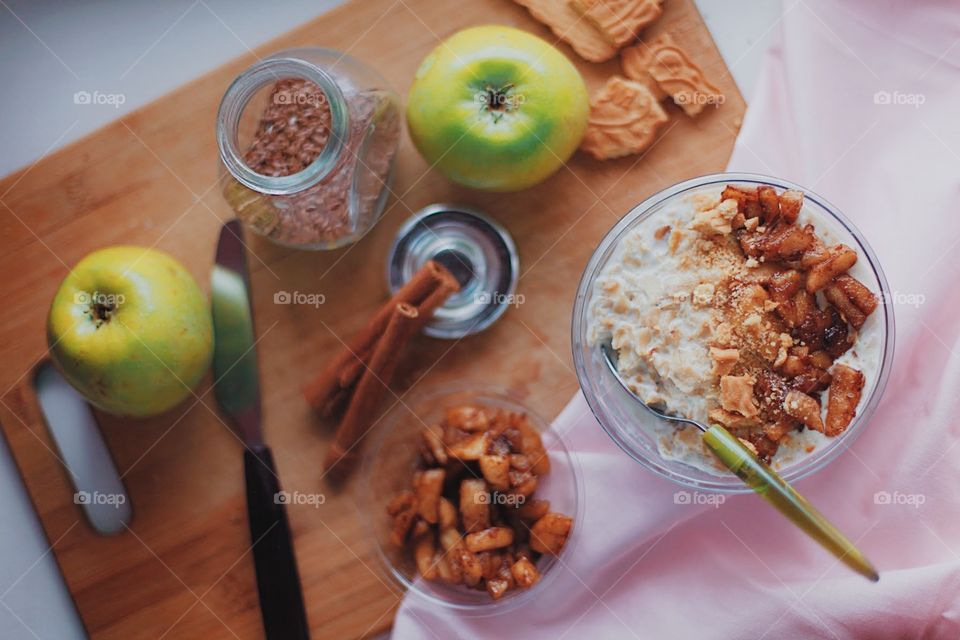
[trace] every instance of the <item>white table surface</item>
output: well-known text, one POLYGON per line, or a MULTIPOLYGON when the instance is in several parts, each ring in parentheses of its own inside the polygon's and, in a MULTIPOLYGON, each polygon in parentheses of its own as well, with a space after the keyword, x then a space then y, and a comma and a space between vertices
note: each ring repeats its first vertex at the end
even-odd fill
MULTIPOLYGON (((185 82, 340 4, 340 0, 287 0, 278 3, 247 0, 86 0, 0 0, 0 106, 0 176, 36 162, 41 157, 179 86, 185 82), (116 96, 109 104, 74 104, 74 94, 81 91, 116 96)), ((0 634, 5 640, 36 639, 67 640, 85 636, 62 580, 48 541, 43 533, 4 438, 0 437, 0 608, 0 634)), ((780 18, 781 4, 767 0, 695 0, 742 93, 748 99, 758 75, 763 51, 780 18)), ((0 215, 11 215, 1 206, 0 215)))

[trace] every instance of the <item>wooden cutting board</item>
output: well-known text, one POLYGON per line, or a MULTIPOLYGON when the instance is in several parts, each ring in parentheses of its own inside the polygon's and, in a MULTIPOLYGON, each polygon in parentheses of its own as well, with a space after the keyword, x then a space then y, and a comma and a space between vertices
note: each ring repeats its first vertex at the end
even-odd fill
MULTIPOLYGON (((217 153, 212 129, 218 102, 229 82, 257 58, 251 52, 0 182, 0 269, 5 312, 0 319, 0 421, 82 617, 92 638, 262 638, 246 522, 240 444, 221 422, 211 395, 192 401, 165 416, 139 423, 98 416, 131 498, 135 515, 130 530, 112 538, 96 535, 72 500, 73 490, 38 411, 31 382, 36 365, 45 357, 44 319, 55 289, 70 267, 92 250, 119 242, 157 247, 181 259, 206 289, 220 223, 232 216, 217 188, 217 153)), ((518 292, 525 300, 485 333, 456 343, 419 339, 413 361, 396 385, 401 393, 430 389, 454 378, 496 383, 525 398, 532 410, 554 417, 577 389, 569 343, 571 306, 580 274, 599 238, 633 205, 669 184, 725 167, 745 105, 691 0, 668 0, 664 17, 649 33, 670 31, 724 91, 726 103, 692 121, 671 105, 669 131, 645 156, 601 163, 579 155, 545 184, 516 195, 485 194, 458 188, 430 170, 405 137, 400 151, 394 197, 378 227, 355 247, 327 253, 293 252, 254 238, 250 259, 267 434, 286 490, 327 494, 323 507, 291 507, 289 511, 314 638, 368 637, 389 627, 400 596, 377 572, 372 546, 350 489, 339 494, 319 480, 329 432, 311 416, 299 387, 333 354, 341 341, 385 299, 384 258, 397 227, 418 208, 437 201, 461 202, 489 212, 512 232, 522 257, 518 292), (323 293, 327 303, 318 308, 272 304, 276 291, 323 293)), ((288 47, 318 45, 347 51, 376 68, 404 95, 420 60, 443 38, 466 26, 493 22, 518 26, 555 42, 555 36, 508 0, 356 0, 258 49, 257 57, 288 47)), ((619 70, 617 60, 601 65, 585 63, 560 44, 594 89, 619 70)))

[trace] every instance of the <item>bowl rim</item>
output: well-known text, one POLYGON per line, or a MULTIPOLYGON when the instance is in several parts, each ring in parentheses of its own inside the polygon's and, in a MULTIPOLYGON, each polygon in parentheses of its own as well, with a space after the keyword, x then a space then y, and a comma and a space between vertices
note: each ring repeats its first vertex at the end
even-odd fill
POLYGON ((630 445, 606 416, 588 375, 584 355, 588 348, 583 339, 591 287, 604 264, 602 260, 615 246, 615 242, 633 225, 658 206, 687 191, 724 182, 744 184, 768 185, 784 189, 796 189, 804 192, 804 198, 816 204, 835 220, 857 243, 880 288, 881 306, 883 310, 883 353, 876 383, 873 387, 862 411, 832 445, 777 472, 788 482, 794 482, 811 475, 825 467, 853 444, 877 408, 889 379, 895 346, 895 322, 888 281, 872 248, 857 227, 835 206, 817 193, 790 181, 762 174, 735 172, 718 172, 682 181, 655 193, 633 207, 604 235, 593 252, 581 276, 574 303, 571 327, 571 344, 577 378, 591 412, 609 437, 629 456, 654 473, 687 488, 718 493, 748 493, 753 491, 737 477, 719 475, 710 480, 690 478, 672 469, 662 457, 645 455, 630 445))
POLYGON ((519 395, 502 386, 467 380, 437 386, 415 393, 386 412, 364 455, 358 485, 358 506, 367 505, 362 510, 369 531, 376 532, 378 525, 377 518, 385 515, 369 506, 375 503, 371 481, 376 468, 375 461, 386 442, 391 429, 400 418, 402 412, 413 411, 410 407, 427 402, 461 394, 477 397, 482 405, 484 397, 492 399, 509 409, 525 412, 541 433, 550 433, 553 442, 546 447, 552 455, 561 454, 569 470, 573 487, 573 525, 563 549, 534 586, 523 590, 512 590, 499 600, 482 600, 470 603, 451 602, 421 587, 422 579, 415 576, 412 580, 396 568, 386 553, 379 536, 373 535, 378 568, 403 594, 456 611, 462 616, 481 617, 501 614, 523 605, 539 595, 547 585, 553 582, 569 562, 570 555, 579 541, 585 507, 585 489, 578 456, 568 448, 561 434, 551 430, 553 423, 529 407, 519 395))

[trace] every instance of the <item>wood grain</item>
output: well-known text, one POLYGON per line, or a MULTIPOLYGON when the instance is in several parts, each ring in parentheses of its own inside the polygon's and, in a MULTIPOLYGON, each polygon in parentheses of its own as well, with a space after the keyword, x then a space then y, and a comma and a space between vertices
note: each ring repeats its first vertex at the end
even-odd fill
MULTIPOLYGON (((95 534, 72 499, 73 490, 38 412, 32 390, 33 369, 45 356, 44 319, 52 294, 70 266, 92 250, 116 243, 155 246, 180 258, 206 289, 219 225, 232 214, 220 197, 213 123, 218 102, 230 80, 257 58, 250 53, 0 182, 0 284, 6 309, 1 321, 0 420, 85 624, 94 639, 262 637, 245 516, 240 442, 225 426, 205 385, 196 399, 159 418, 136 423, 99 416, 107 440, 132 500, 135 515, 130 530, 110 539, 95 534)), ((314 420, 298 389, 387 296, 383 273, 385 255, 397 227, 415 210, 437 201, 461 202, 489 212, 512 232, 521 253, 519 292, 525 300, 487 332, 456 343, 417 338, 415 359, 397 378, 400 393, 424 391, 453 378, 497 383, 526 399, 532 410, 554 417, 577 388, 569 346, 570 310, 581 271, 601 236, 638 201, 673 182, 724 168, 745 106, 691 0, 671 0, 650 35, 669 30, 722 88, 727 102, 692 121, 671 105, 669 131, 645 156, 600 163, 579 154, 547 183, 513 196, 486 194, 458 188, 430 170, 405 137, 400 154, 394 195, 378 228, 354 247, 329 253, 292 252, 254 239, 250 255, 266 428, 285 490, 327 494, 322 507, 292 506, 289 512, 314 637, 355 639, 387 629, 400 596, 379 571, 351 489, 338 494, 321 479, 321 462, 331 433, 314 420), (325 294, 326 304, 318 308, 272 304, 280 290, 325 294)), ((556 43, 549 31, 508 0, 457 2, 418 0, 356 0, 258 49, 256 56, 293 46, 319 45, 344 50, 377 68, 405 95, 417 64, 439 40, 468 25, 498 23, 519 26, 556 43)), ((598 66, 578 59, 565 44, 557 44, 577 65, 593 90, 619 68, 616 60, 598 66)))

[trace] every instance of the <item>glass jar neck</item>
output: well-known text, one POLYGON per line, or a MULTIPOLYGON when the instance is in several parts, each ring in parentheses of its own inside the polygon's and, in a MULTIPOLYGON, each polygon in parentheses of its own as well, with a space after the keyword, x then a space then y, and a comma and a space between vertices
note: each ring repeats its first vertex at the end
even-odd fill
POLYGON ((235 179, 252 190, 273 195, 287 195, 301 191, 319 182, 333 170, 345 150, 349 126, 349 113, 344 95, 334 78, 326 71, 304 60, 296 58, 277 57, 265 59, 250 67, 234 80, 222 98, 218 112, 216 133, 220 157, 226 168, 235 179), (244 150, 239 148, 239 128, 241 119, 249 102, 261 89, 287 78, 298 78, 314 83, 324 95, 330 110, 331 131, 327 142, 317 157, 301 171, 287 176, 271 176, 260 174, 249 167, 244 159, 244 150))

